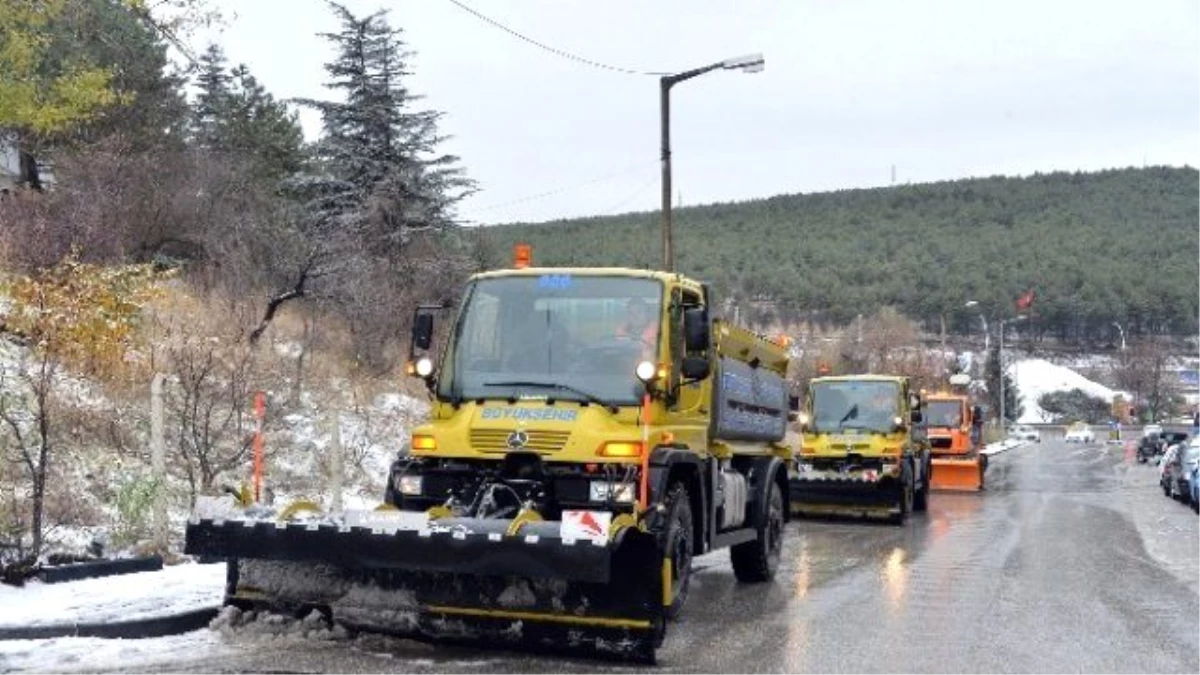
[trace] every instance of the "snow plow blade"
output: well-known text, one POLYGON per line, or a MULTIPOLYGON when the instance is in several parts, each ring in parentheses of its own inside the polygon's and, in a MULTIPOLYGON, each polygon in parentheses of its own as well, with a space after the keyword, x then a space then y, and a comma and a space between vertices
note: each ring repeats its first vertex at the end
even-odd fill
POLYGON ((932 459, 931 480, 930 486, 933 491, 944 491, 975 492, 982 490, 983 484, 984 463, 980 456, 959 458, 937 457, 932 459))
POLYGON ((348 628, 441 641, 481 643, 527 649, 569 650, 650 663, 663 638, 663 559, 654 537, 633 527, 619 531, 612 541, 559 538, 557 523, 535 522, 512 528, 512 521, 445 518, 429 529, 389 530, 328 524, 276 523, 272 521, 194 520, 187 525, 185 553, 228 559, 226 605, 291 613, 318 611, 348 628))
POLYGON ((792 513, 796 515, 822 515, 864 517, 881 517, 895 515, 900 494, 900 483, 890 478, 878 482, 850 479, 794 479, 790 480, 790 501, 792 513))

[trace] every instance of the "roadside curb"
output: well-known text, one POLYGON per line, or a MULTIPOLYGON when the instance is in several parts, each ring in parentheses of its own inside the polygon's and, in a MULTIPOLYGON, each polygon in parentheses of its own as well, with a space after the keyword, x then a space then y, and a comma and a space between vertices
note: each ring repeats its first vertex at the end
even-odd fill
POLYGON ((0 627, 0 640, 31 640, 67 637, 87 637, 131 639, 145 639, 185 633, 205 627, 218 615, 220 607, 207 607, 173 615, 107 623, 78 623, 17 627, 0 627))
POLYGON ((54 566, 44 566, 34 575, 44 583, 48 584, 135 573, 159 571, 163 569, 163 558, 156 555, 145 557, 90 561, 54 566))

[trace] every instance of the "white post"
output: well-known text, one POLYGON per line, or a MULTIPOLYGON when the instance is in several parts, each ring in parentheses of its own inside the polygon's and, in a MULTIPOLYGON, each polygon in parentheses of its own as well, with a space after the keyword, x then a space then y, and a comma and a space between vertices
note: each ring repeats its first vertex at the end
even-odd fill
POLYGON ((167 502, 164 447, 162 390, 164 377, 161 373, 155 373, 151 385, 151 433, 150 437, 152 478, 156 486, 152 511, 152 524, 154 545, 160 554, 166 554, 168 546, 167 502))
POLYGON ((343 454, 340 429, 340 412, 334 411, 331 434, 330 455, 331 483, 330 487, 331 493, 331 504, 330 508, 332 512, 340 512, 343 507, 342 497, 344 477, 343 454))

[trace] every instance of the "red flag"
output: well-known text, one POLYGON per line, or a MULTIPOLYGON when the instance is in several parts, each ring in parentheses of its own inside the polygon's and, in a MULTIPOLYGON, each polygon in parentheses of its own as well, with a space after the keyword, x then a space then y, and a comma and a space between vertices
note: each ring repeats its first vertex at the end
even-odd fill
POLYGON ((1031 307, 1036 297, 1033 288, 1030 288, 1022 295, 1015 302, 1017 310, 1026 310, 1031 307))

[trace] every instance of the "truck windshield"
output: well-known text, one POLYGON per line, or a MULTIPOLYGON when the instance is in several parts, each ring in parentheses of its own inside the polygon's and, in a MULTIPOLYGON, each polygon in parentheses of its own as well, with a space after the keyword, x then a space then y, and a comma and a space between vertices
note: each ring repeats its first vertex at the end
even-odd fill
POLYGON ((925 406, 924 415, 927 427, 960 427, 963 421, 962 416, 962 407, 959 401, 928 401, 925 406))
POLYGON ((641 388, 634 371, 641 360, 656 360, 663 293, 662 283, 651 279, 610 276, 553 275, 479 279, 470 286, 439 385, 440 396, 453 399, 540 398, 602 402, 612 405, 633 405, 640 401, 641 388))
POLYGON ((893 431, 895 417, 900 414, 899 405, 900 396, 898 384, 893 382, 867 381, 842 381, 834 382, 812 383, 810 390, 813 413, 812 430, 817 433, 834 433, 849 429, 854 429, 885 433, 893 431))

